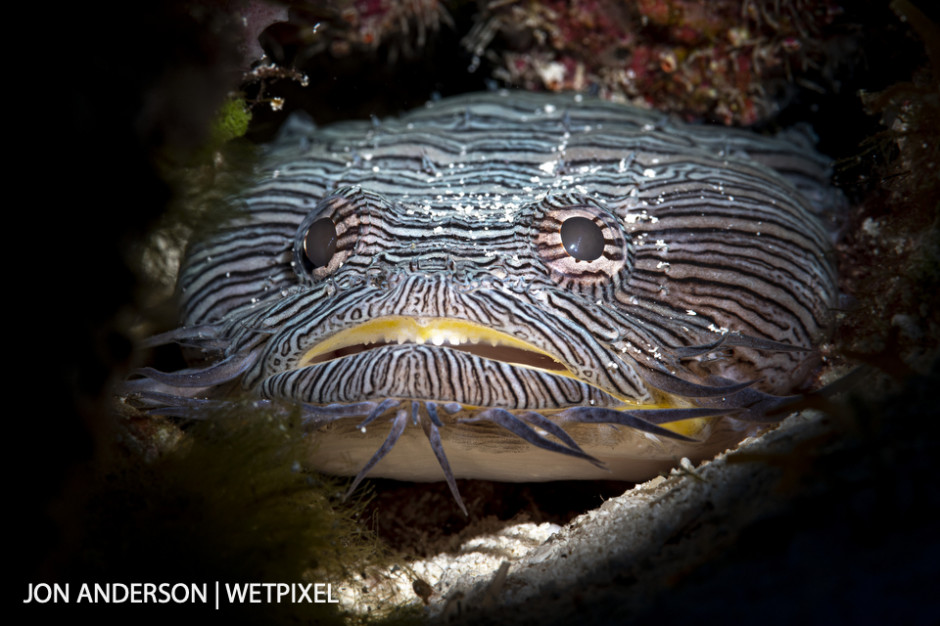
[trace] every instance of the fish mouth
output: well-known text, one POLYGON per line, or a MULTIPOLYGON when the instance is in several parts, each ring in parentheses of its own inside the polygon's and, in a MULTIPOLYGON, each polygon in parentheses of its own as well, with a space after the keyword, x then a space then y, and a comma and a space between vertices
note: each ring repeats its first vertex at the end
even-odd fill
POLYGON ((493 328, 474 321, 448 317, 389 315, 370 318, 313 339, 286 370, 276 372, 262 382, 262 389, 265 396, 297 400, 314 405, 340 403, 344 404, 393 398, 459 404, 469 411, 498 407, 510 410, 553 411, 575 406, 619 407, 636 405, 617 392, 585 377, 549 344, 522 329, 493 328))
POLYGON ((530 343, 506 333, 469 321, 450 318, 430 318, 399 316, 386 316, 364 322, 336 333, 310 347, 299 360, 296 367, 302 368, 392 345, 410 344, 443 347, 464 352, 488 360, 503 362, 516 367, 541 370, 557 375, 577 378, 560 358, 530 343))
MULTIPOLYGON (((541 347, 506 332, 463 319, 440 317, 418 317, 391 315, 371 319, 331 334, 308 348, 298 360, 292 371, 298 374, 303 370, 321 371, 324 379, 331 378, 326 370, 343 362, 354 363, 346 371, 364 369, 377 360, 388 359, 393 352, 414 349, 455 353, 449 360, 464 363, 474 361, 480 364, 477 372, 511 369, 518 373, 515 379, 518 384, 538 380, 528 388, 568 386, 566 396, 538 405, 501 405, 511 411, 537 410, 546 416, 576 406, 606 407, 620 411, 689 407, 674 398, 664 397, 658 402, 641 404, 624 397, 616 391, 586 380, 565 364, 563 358, 541 347)), ((446 397, 438 394, 409 394, 410 383, 403 381, 385 389, 390 397, 455 404, 472 414, 496 406, 480 394, 458 394, 446 397)), ((706 423, 702 418, 662 425, 668 430, 678 434, 696 436, 706 423)), ((345 398, 339 402, 350 402, 379 398, 380 394, 369 398, 345 398)), ((407 379, 415 374, 407 371, 402 372, 407 379)), ((316 404, 324 401, 311 399, 305 400, 316 404)))

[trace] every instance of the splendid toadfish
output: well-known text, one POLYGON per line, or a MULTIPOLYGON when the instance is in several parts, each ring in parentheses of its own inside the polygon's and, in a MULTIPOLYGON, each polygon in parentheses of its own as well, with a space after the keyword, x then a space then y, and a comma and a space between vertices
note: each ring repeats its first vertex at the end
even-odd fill
POLYGON ((816 372, 837 292, 827 215, 838 207, 839 194, 829 186, 827 160, 815 152, 809 135, 793 131, 771 138, 744 131, 679 124, 658 114, 579 96, 501 92, 446 98, 392 120, 342 123, 320 128, 294 117, 265 151, 257 181, 234 201, 237 214, 210 235, 190 244, 177 281, 183 325, 150 341, 201 348, 200 366, 170 373, 146 369, 129 385, 151 410, 187 416, 243 393, 299 408, 311 435, 311 466, 332 474, 356 476, 350 491, 367 475, 415 481, 446 480, 462 509, 455 477, 525 482, 564 479, 646 479, 686 458, 705 459, 735 443, 762 423, 780 420, 780 411, 816 372))

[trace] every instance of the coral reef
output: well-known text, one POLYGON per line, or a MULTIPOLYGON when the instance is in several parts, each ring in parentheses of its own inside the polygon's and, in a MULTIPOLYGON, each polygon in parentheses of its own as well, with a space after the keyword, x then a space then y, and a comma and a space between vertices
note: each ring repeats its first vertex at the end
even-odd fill
POLYGON ((423 58, 461 59, 462 70, 427 86, 434 91, 463 77, 466 84, 479 79, 528 90, 590 90, 604 97, 680 114, 689 119, 706 119, 726 124, 746 125, 768 120, 800 92, 829 90, 837 69, 855 49, 858 33, 843 17, 838 0, 643 0, 634 3, 620 0, 483 0, 473 3, 450 0, 339 0, 330 3, 292 2, 289 21, 268 27, 261 39, 276 64, 310 74, 343 72, 342 67, 359 67, 348 76, 360 88, 367 66, 377 62, 389 69, 396 66, 412 81, 422 70, 408 64, 423 58), (462 49, 447 48, 459 41, 462 49))
POLYGON ((795 81, 806 81, 811 70, 824 73, 840 60, 833 21, 842 12, 834 0, 799 0, 780 2, 761 0, 722 0, 705 3, 694 0, 643 0, 634 3, 615 0, 552 0, 544 2, 489 2, 483 6, 483 17, 464 41, 478 57, 487 56, 496 67, 493 75, 508 83, 528 89, 571 90, 594 89, 607 98, 622 99, 644 106, 681 113, 690 118, 707 118, 729 124, 748 125, 775 114, 795 81))

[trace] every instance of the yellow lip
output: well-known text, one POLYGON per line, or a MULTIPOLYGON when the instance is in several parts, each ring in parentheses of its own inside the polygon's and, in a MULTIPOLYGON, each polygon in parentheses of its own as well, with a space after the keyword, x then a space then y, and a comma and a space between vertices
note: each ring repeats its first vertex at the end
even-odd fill
POLYGON ((416 318, 401 316, 388 316, 368 321, 333 335, 310 348, 299 361, 298 367, 304 367, 314 363, 322 356, 354 345, 380 343, 406 343, 456 346, 474 344, 513 348, 547 357, 561 369, 565 366, 549 353, 533 345, 502 332, 469 321, 446 318, 416 318))
MULTIPOLYGON (((334 334, 310 348, 299 361, 297 367, 301 368, 332 358, 330 354, 354 346, 374 344, 408 343, 441 346, 465 346, 469 344, 499 348, 511 348, 535 355, 542 361, 542 365, 519 364, 524 367, 546 370, 553 374, 578 379, 564 364, 553 355, 529 343, 502 332, 469 321, 447 318, 417 318, 402 316, 387 316, 368 321, 334 334)), ((686 436, 696 437, 710 420, 706 418, 697 418, 661 425, 665 428, 686 436)), ((681 405, 675 399, 667 398, 656 404, 643 406, 631 405, 630 401, 609 390, 603 391, 625 402, 624 410, 633 410, 645 408, 664 408, 681 405)))

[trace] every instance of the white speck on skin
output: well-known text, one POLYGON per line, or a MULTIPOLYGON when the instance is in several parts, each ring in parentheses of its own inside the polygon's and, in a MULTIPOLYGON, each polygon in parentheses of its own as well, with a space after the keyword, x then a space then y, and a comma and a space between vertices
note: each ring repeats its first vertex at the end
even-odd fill
MULTIPOLYGON (((549 161, 544 163, 539 166, 539 169, 549 174, 554 173, 556 167, 559 161, 555 160, 553 161, 549 161)), ((538 178, 534 176, 532 182, 538 182, 538 178)))

